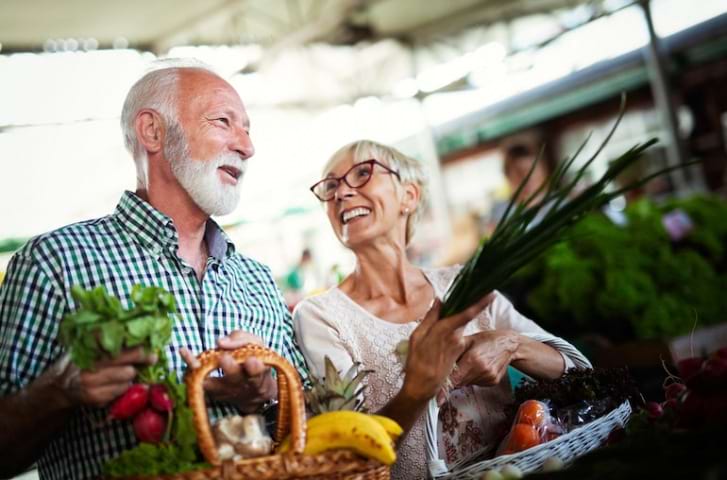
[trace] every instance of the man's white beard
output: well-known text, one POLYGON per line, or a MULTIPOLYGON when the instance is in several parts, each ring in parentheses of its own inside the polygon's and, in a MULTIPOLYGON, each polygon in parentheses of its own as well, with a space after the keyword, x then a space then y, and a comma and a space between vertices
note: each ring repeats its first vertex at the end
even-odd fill
POLYGON ((231 152, 221 154, 212 159, 198 160, 193 160, 190 155, 186 139, 182 139, 181 148, 171 148, 169 153, 173 155, 168 156, 172 172, 185 190, 200 209, 209 215, 225 215, 231 213, 236 207, 239 201, 240 193, 240 188, 247 164, 239 155, 231 152), (224 165, 230 166, 238 169, 241 173, 235 185, 225 183, 221 180, 218 168, 224 165))
POLYGON ((211 160, 193 160, 188 156, 179 157, 171 162, 171 170, 182 186, 199 207, 209 215, 225 215, 231 213, 236 207, 239 201, 240 193, 240 188, 246 165, 239 155, 232 153, 224 153, 211 160), (239 170, 241 174, 235 185, 223 183, 220 178, 218 168, 224 165, 231 166, 239 170))

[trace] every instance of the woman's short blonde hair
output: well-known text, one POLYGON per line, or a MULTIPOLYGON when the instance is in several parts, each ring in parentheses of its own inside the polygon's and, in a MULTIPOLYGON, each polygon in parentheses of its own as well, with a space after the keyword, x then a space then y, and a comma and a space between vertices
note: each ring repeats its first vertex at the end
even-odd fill
POLYGON ((410 242, 415 232, 416 225, 421 218, 428 203, 428 179, 424 168, 418 160, 404 154, 395 148, 369 140, 359 140, 343 146, 333 154, 324 167, 323 175, 327 174, 334 165, 344 156, 352 154, 354 163, 362 162, 370 159, 374 159, 390 167, 399 173, 401 182, 405 184, 414 184, 419 187, 420 195, 418 205, 408 217, 406 227, 406 245, 410 242))

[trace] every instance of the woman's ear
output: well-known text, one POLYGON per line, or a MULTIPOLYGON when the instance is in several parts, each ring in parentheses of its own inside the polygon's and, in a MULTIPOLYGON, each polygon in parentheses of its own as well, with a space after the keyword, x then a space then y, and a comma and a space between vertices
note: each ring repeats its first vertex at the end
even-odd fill
POLYGON ((407 215, 413 213, 416 209, 418 205, 420 197, 421 191, 419 185, 412 183, 407 183, 403 184, 404 190, 401 205, 402 214, 407 215))
POLYGON ((147 154, 152 154, 160 152, 163 149, 164 127, 161 117, 156 111, 149 109, 144 109, 137 114, 134 125, 137 138, 140 144, 146 150, 147 154))

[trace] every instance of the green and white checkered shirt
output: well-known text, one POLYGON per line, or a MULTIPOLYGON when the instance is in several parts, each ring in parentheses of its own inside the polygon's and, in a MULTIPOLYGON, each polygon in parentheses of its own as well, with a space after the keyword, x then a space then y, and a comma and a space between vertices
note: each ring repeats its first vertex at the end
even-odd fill
MULTIPOLYGON (((171 292, 176 298, 180 319, 175 325, 168 355, 171 367, 182 376, 184 363, 177 351, 184 346, 196 353, 215 347, 218 338, 238 329, 259 335, 269 347, 285 356, 306 377, 305 362, 295 342, 290 315, 267 267, 238 253, 217 224, 209 220, 205 236, 210 253, 204 278, 200 283, 192 268, 178 256, 178 236, 172 220, 132 193, 126 192, 112 215, 71 225, 32 239, 11 260, 5 280, 0 289, 0 395, 11 394, 27 386, 63 354, 64 350, 57 340, 59 323, 65 314, 76 308, 69 289, 75 283, 87 288, 101 285, 127 305, 132 287, 136 284, 160 286, 171 292)), ((51 443, 38 461, 42 479, 84 479, 98 477, 104 461, 137 444, 129 422, 107 421, 104 409, 81 408, 73 414, 64 430, 51 443)), ((215 406, 212 416, 223 414, 228 407, 215 406)))

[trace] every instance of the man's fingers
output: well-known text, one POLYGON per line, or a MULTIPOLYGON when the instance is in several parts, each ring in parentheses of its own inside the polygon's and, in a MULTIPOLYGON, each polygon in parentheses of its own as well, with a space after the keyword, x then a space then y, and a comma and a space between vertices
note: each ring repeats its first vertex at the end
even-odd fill
POLYGON ((222 378, 218 377, 207 377, 203 383, 203 387, 205 391, 209 394, 220 398, 231 397, 232 393, 230 392, 230 388, 229 383, 222 378))
POLYGON ((246 374, 251 377, 261 376, 266 373, 270 370, 262 361, 255 357, 251 357, 246 359, 243 365, 246 374))
POLYGON ((127 385, 134 380, 137 374, 136 369, 128 364, 124 366, 106 367, 101 370, 82 372, 80 381, 83 386, 90 387, 123 384, 127 385))
POLYGON ((129 365, 137 364, 146 365, 152 365, 158 360, 156 354, 145 352, 142 347, 136 347, 132 349, 122 350, 118 356, 112 359, 102 360, 96 364, 96 369, 104 368, 108 366, 129 365))
POLYGON ((224 377, 228 377, 228 379, 239 377, 243 376, 242 368, 231 356, 227 354, 223 354, 220 358, 219 365, 223 372, 224 377))
POLYGON ((217 344, 219 348, 229 350, 236 349, 248 344, 263 345, 262 340, 257 336, 241 330, 235 330, 226 336, 218 339, 217 344))
POLYGON ((199 360, 186 348, 182 347, 179 351, 181 356, 189 368, 194 369, 200 368, 201 364, 199 360))
POLYGON ((81 394, 81 401, 85 404, 97 407, 104 407, 121 395, 128 389, 128 384, 116 384, 114 385, 108 385, 88 390, 81 394))

